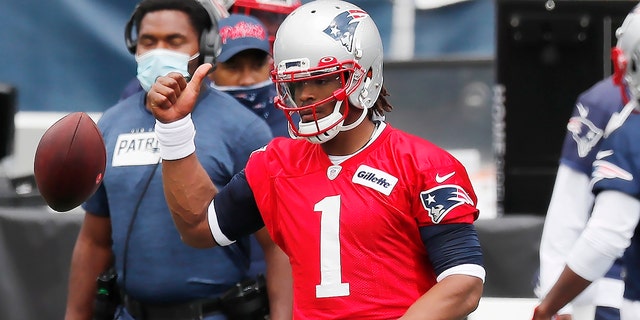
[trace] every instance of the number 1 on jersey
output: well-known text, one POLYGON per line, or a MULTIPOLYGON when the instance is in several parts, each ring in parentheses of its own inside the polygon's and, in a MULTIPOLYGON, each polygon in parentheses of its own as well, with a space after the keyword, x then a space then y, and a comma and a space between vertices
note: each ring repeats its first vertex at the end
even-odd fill
POLYGON ((320 284, 316 286, 316 297, 320 298, 344 296, 349 296, 349 283, 342 283, 339 230, 341 201, 339 195, 324 198, 314 206, 314 211, 321 211, 320 242, 320 272, 321 280, 320 284))

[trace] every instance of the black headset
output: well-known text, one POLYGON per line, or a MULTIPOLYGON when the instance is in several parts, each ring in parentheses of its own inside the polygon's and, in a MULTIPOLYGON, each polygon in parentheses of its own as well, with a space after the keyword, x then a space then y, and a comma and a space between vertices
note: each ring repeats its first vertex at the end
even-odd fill
MULTIPOLYGON (((203 30, 200 36, 200 55, 203 59, 203 63, 210 63, 215 66, 216 60, 220 53, 221 49, 221 38, 219 34, 218 25, 219 20, 228 16, 229 15, 226 9, 216 0, 194 0, 197 2, 206 10, 211 22, 211 27, 203 30)), ((128 51, 134 55, 136 51, 137 39, 133 39, 133 31, 134 19, 139 9, 139 4, 134 10, 125 28, 125 41, 128 51)))

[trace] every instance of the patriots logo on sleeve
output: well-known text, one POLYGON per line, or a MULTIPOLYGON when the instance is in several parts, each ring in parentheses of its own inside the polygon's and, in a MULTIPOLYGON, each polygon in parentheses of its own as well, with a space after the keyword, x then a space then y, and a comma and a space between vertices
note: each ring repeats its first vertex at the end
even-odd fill
POLYGON ((633 181, 633 175, 629 172, 622 168, 608 161, 601 159, 609 156, 613 154, 613 150, 602 150, 596 155, 596 159, 593 163, 593 168, 591 184, 593 186, 597 182, 604 179, 621 179, 627 181, 633 181))
POLYGON ((461 186, 449 184, 447 185, 440 185, 420 193, 421 201, 425 209, 428 213, 434 223, 437 224, 442 221, 443 218, 456 207, 465 204, 474 205, 474 203, 466 191, 461 186))
POLYGON ((342 46, 344 46, 349 53, 353 53, 353 37, 360 20, 361 20, 369 16, 365 11, 359 10, 349 10, 341 13, 335 17, 328 27, 323 30, 324 32, 335 40, 341 42, 342 46))
POLYGON ((603 135, 603 131, 601 129, 594 125, 592 121, 588 119, 589 110, 580 103, 576 105, 579 115, 570 118, 567 127, 577 145, 577 150, 579 157, 584 158, 598 142, 603 135))

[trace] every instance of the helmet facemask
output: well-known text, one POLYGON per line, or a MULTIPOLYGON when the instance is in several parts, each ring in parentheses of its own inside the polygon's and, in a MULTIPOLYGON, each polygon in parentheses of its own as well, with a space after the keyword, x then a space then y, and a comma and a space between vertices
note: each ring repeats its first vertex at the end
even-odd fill
POLYGON ((630 57, 630 61, 628 61, 624 78, 625 82, 628 87, 632 97, 636 100, 640 100, 640 41, 636 44, 636 48, 631 52, 630 57))
POLYGON ((369 108, 373 107, 381 92, 383 79, 382 74, 383 50, 382 43, 378 30, 370 16, 363 10, 353 4, 342 1, 325 0, 309 2, 290 13, 279 28, 274 45, 274 69, 271 75, 278 89, 276 105, 283 110, 289 119, 290 131, 293 137, 304 138, 315 143, 322 143, 334 137, 341 131, 351 130, 360 124, 366 118, 369 108), (295 96, 295 83, 333 76, 340 76, 341 86, 332 93, 325 91, 321 97, 316 97, 310 102, 295 96), (322 117, 317 115, 312 122, 308 114, 317 107, 335 100, 332 114, 322 117), (361 115, 354 123, 344 124, 347 114, 357 109, 361 109, 361 115), (291 120, 291 114, 296 112, 304 116, 307 121, 295 123, 291 120))
POLYGON ((323 143, 336 136, 339 132, 351 129, 359 124, 364 117, 353 123, 345 126, 344 122, 351 106, 348 97, 361 85, 363 72, 360 66, 354 61, 339 62, 333 57, 324 57, 316 68, 303 68, 309 63, 304 59, 293 61, 282 61, 271 74, 276 85, 278 93, 274 104, 280 109, 284 111, 288 121, 290 135, 295 138, 305 138, 313 143, 323 143), (329 82, 339 83, 339 88, 326 97, 318 97, 319 100, 307 104, 295 95, 306 86, 323 86, 329 82), (323 117, 318 116, 317 108, 334 101, 333 112, 323 117), (313 121, 305 121, 301 115, 313 115, 313 121), (292 116, 296 113, 301 114, 300 121, 296 123, 292 116))

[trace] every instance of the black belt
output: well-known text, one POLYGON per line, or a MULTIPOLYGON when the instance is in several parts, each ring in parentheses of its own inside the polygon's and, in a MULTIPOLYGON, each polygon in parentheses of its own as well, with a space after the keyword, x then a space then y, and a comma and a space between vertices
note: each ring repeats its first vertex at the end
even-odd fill
POLYGON ((133 299, 125 294, 123 301, 125 307, 128 313, 136 320, 191 320, 202 319, 203 316, 213 313, 221 311, 219 301, 219 299, 199 300, 176 304, 145 304, 133 299))

